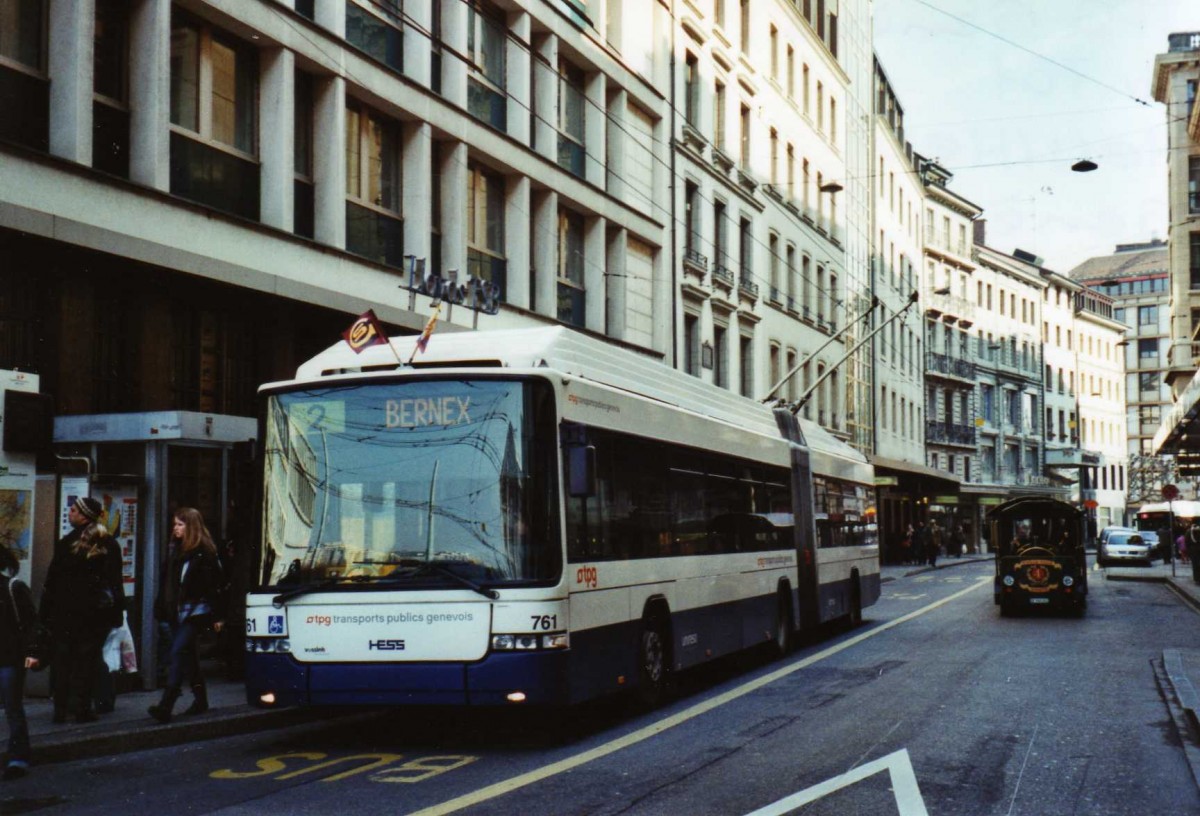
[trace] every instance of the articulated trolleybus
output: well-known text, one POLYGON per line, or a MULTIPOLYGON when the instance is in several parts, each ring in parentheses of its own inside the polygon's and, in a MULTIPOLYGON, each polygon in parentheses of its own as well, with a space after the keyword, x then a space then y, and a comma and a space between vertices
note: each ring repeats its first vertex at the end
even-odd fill
POLYGON ((563 705, 630 688, 651 704, 662 697, 673 673, 763 642, 787 651, 797 630, 842 617, 855 622, 880 593, 879 556, 871 494, 873 471, 864 457, 814 424, 711 386, 653 360, 561 328, 439 334, 412 367, 397 364, 412 353, 414 338, 396 339, 356 355, 342 342, 302 365, 295 380, 265 385, 263 529, 247 611, 247 695, 255 705, 397 704, 563 705))

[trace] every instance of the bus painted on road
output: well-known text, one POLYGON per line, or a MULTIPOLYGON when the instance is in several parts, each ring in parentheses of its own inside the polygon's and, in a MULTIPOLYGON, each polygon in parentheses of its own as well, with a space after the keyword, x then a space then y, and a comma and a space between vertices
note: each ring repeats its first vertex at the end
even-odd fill
POLYGON ((840 618, 856 621, 880 593, 879 554, 871 493, 873 470, 862 455, 815 424, 707 384, 647 357, 562 328, 439 334, 410 367, 413 337, 355 352, 342 342, 301 366, 294 380, 264 386, 262 531, 247 609, 246 695, 254 705, 396 704, 571 704, 628 688, 655 703, 676 672, 767 641, 786 652, 796 632, 840 618))

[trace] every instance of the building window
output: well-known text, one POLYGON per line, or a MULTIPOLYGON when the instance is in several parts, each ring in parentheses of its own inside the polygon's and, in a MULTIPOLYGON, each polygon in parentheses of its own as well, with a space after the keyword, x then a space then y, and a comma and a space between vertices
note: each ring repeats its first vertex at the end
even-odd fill
POLYGON ((726 326, 714 325, 714 384, 722 388, 729 388, 728 369, 729 362, 728 357, 728 331, 726 326))
POLYGON ((750 49, 750 0, 740 0, 740 20, 741 24, 740 41, 741 52, 748 54, 750 49))
POLYGON ((559 111, 558 164, 578 177, 583 177, 585 170, 585 112, 584 73, 581 69, 561 59, 559 65, 559 111))
POLYGON ((477 0, 467 6, 468 20, 468 39, 467 48, 469 59, 468 94, 467 106, 470 115, 502 131, 506 129, 507 107, 505 94, 506 88, 506 41, 507 29, 503 13, 493 5, 477 0))
POLYGON ((750 150, 751 146, 750 142, 751 112, 749 107, 743 104, 740 108, 739 118, 740 140, 740 147, 739 164, 744 170, 748 170, 750 166, 750 150))
POLYGON ((346 112, 347 250, 391 266, 402 266, 402 242, 400 165, 401 145, 398 123, 356 102, 348 102, 346 112))
POLYGON ((714 110, 713 143, 716 148, 723 151, 726 145, 725 122, 726 92, 726 85, 719 81, 715 83, 714 110))
POLYGON ((785 65, 786 77, 786 90, 788 99, 794 101, 795 97, 795 54, 793 46, 789 44, 786 50, 786 61, 785 65))
POLYGON ((1155 339, 1138 339, 1138 346, 1139 366, 1143 368, 1152 367, 1157 367, 1159 358, 1158 349, 1158 341, 1155 339))
POLYGON ((683 339, 684 365, 684 371, 693 376, 700 376, 700 358, 699 323, 698 317, 692 314, 684 313, 684 335, 683 339))
POLYGON ((741 378, 741 395, 749 397, 754 397, 753 343, 752 337, 748 335, 742 335, 740 339, 739 352, 739 358, 741 378))
POLYGON ((42 0, 0 0, 0 57, 6 58, 35 71, 42 71, 44 62, 45 50, 44 25, 44 12, 42 0))
POLYGON ((1155 304, 1148 306, 1138 306, 1138 322, 1139 326, 1153 326, 1158 324, 1158 308, 1155 304))
POLYGON ((687 52, 685 60, 684 72, 685 88, 685 122, 693 128, 699 128, 699 105, 700 81, 698 60, 695 54, 687 52))
POLYGON ((1200 290, 1200 232, 1193 232, 1189 234, 1189 286, 1191 290, 1200 290))
POLYGON ((714 203, 713 211, 714 221, 714 265, 722 267, 728 267, 728 223, 726 213, 726 204, 719 200, 714 203))
POLYGON ((399 72, 403 67, 403 22, 401 0, 345 0, 346 30, 345 39, 351 45, 399 72))
POLYGON ((586 297, 584 274, 584 216, 566 209, 559 210, 558 271, 557 292, 558 296, 557 317, 561 322, 581 327, 585 326, 585 313, 586 297))
POLYGON ((259 169, 256 160, 258 59, 256 50, 177 10, 173 12, 170 48, 170 120, 173 125, 170 146, 170 192, 206 205, 257 220, 259 211, 259 169))
POLYGON ((1193 214, 1200 213, 1200 156, 1189 156, 1188 163, 1188 210, 1189 214, 1193 214))
POLYGON ((94 168, 123 177, 128 177, 129 121, 128 94, 128 34, 129 28, 128 5, 117 0, 97 0, 95 8, 95 22, 93 52, 94 73, 93 80, 93 140, 92 163, 94 168))
POLYGON ((469 276, 489 281, 498 287, 503 296, 505 291, 506 273, 504 220, 505 198, 505 181, 503 176, 476 163, 470 163, 468 170, 468 214, 467 235, 469 276))
POLYGON ((313 152, 314 117, 314 88, 312 75, 296 70, 294 84, 294 140, 293 153, 294 175, 294 208, 293 231, 298 235, 309 238, 314 237, 314 206, 313 152))

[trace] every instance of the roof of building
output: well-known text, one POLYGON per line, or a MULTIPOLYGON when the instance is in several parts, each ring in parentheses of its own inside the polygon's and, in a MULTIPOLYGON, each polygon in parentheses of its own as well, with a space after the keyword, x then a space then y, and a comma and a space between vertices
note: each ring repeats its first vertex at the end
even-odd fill
POLYGON ((1121 252, 1111 255, 1090 258, 1068 272, 1067 276, 1073 280, 1082 281, 1117 280, 1125 278, 1142 278, 1153 275, 1165 275, 1169 272, 1167 247, 1165 245, 1146 250, 1121 252))

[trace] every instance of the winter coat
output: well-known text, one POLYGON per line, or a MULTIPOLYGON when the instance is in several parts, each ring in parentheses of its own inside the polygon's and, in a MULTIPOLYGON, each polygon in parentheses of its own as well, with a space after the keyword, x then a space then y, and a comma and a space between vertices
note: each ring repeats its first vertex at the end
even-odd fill
POLYGON ((120 547, 109 535, 97 541, 95 553, 75 552, 75 545, 84 530, 78 527, 59 541, 45 579, 40 611, 41 620, 55 638, 104 633, 122 624, 125 605, 120 547))
POLYGON ((179 622, 193 615, 210 615, 210 620, 222 620, 225 614, 225 577, 216 551, 199 546, 187 553, 180 552, 174 547, 169 548, 169 554, 163 565, 155 607, 156 619, 173 623, 179 622))

